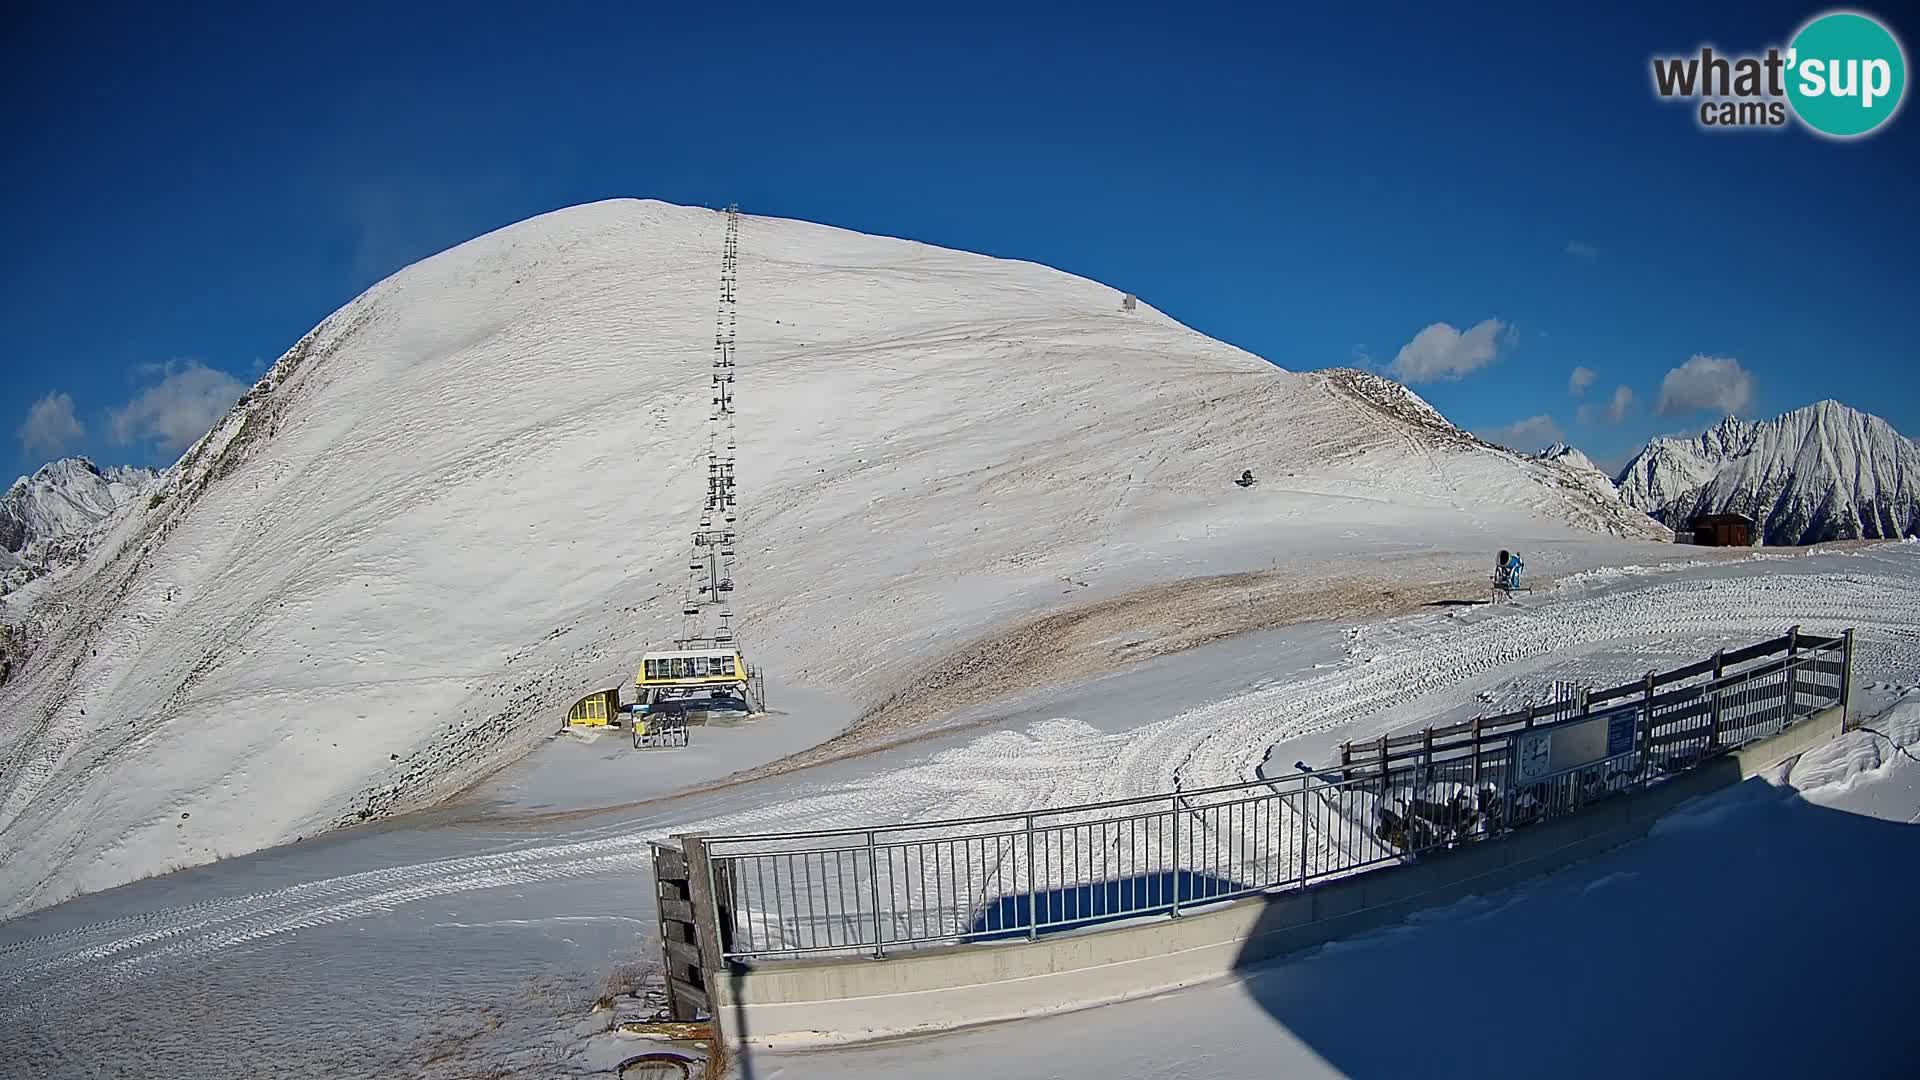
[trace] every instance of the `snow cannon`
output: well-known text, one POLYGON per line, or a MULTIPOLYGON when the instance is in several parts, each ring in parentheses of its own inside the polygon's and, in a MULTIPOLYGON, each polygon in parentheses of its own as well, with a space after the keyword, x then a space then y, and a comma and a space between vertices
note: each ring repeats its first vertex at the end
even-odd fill
POLYGON ((1503 594, 1510 603, 1515 592, 1530 592, 1530 588, 1523 583, 1524 563, 1519 554, 1502 549, 1497 553, 1495 570, 1492 579, 1493 600, 1497 601, 1503 594))

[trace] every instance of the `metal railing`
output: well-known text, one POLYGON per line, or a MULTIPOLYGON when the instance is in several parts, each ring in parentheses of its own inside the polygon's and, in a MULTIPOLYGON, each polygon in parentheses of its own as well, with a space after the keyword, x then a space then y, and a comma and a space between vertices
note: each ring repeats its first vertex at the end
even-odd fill
POLYGON ((1193 907, 1354 874, 1437 850, 1491 839, 1626 791, 1643 788, 1847 700, 1852 633, 1830 638, 1799 635, 1786 636, 1627 684, 1516 713, 1343 748, 1345 766, 1270 779, 1062 808, 852 830, 828 830, 702 837, 723 962, 827 953, 879 956, 913 947, 1026 938, 1134 918, 1176 916, 1193 907))
POLYGON ((681 717, 647 720, 636 715, 632 729, 632 744, 635 749, 661 749, 684 748, 690 745, 690 725, 681 717))

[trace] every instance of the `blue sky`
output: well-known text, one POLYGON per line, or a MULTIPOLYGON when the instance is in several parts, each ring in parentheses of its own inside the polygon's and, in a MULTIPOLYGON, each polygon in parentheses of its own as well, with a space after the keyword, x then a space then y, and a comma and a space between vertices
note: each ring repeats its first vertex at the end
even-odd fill
POLYGON ((1920 378, 1913 369, 1920 208, 1913 194, 1920 117, 1909 107, 1876 137, 1839 144, 1803 132, 1703 133, 1688 107, 1653 99, 1647 59, 1711 43, 1730 52, 1782 44, 1819 5, 1602 5, 1576 14, 1526 4, 1462 14, 1386 5, 1283 17, 1264 7, 560 4, 524 8, 473 3, 451 16, 411 5, 199 6, 104 16, 46 4, 13 13, 4 45, 4 288, 0 288, 0 405, 16 472, 69 450, 107 462, 165 463, 297 336, 379 277, 461 240, 549 209, 616 195, 721 204, 1047 263, 1132 291, 1193 326, 1295 369, 1361 362, 1401 374, 1460 425, 1533 443, 1559 433, 1613 464, 1652 434, 1699 430, 1728 409, 1763 417, 1828 396, 1874 411, 1920 436, 1920 378))

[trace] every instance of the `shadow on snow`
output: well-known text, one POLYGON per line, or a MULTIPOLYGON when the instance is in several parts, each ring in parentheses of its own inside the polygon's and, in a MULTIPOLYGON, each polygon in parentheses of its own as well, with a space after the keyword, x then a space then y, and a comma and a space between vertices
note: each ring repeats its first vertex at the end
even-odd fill
POLYGON ((1212 875, 1183 870, 1159 872, 1048 890, 1031 899, 1025 894, 1003 896, 989 902, 975 917, 967 932, 981 940, 998 940, 1026 936, 1032 921, 1031 906, 1039 907, 1039 935, 1054 934, 1127 919, 1162 915, 1171 904, 1177 887, 1180 905, 1206 903, 1244 890, 1248 886, 1212 875))

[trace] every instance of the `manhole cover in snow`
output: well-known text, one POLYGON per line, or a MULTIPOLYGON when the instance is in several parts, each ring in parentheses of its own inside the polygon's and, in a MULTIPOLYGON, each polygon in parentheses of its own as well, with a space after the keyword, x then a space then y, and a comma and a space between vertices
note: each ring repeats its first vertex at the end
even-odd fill
POLYGON ((693 1073, 694 1060, 677 1054, 665 1053, 650 1053, 626 1060, 619 1068, 618 1075, 622 1080, 689 1080, 693 1073))

